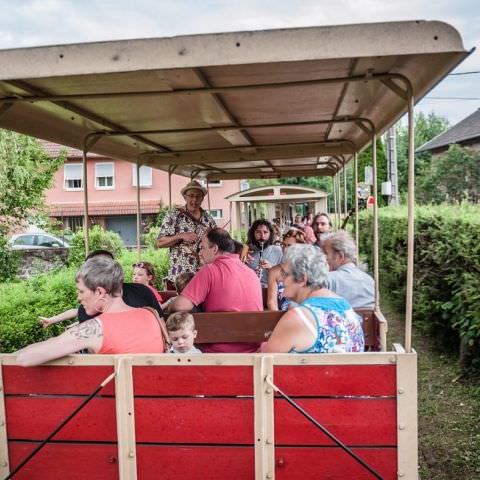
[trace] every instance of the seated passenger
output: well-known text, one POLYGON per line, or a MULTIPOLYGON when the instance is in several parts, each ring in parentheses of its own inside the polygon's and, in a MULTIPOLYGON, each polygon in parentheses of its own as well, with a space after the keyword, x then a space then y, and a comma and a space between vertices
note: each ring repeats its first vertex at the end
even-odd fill
POLYGON ((164 326, 151 310, 129 307, 122 299, 123 270, 117 262, 103 256, 99 256, 86 261, 77 273, 76 278, 78 297, 87 314, 95 317, 67 330, 59 336, 26 347, 17 352, 17 364, 23 366, 34 366, 85 349, 92 353, 107 354, 136 353, 164 353, 164 326))
POLYGON ((321 243, 324 237, 332 231, 333 226, 330 218, 328 214, 324 213, 319 213, 321 214, 316 214, 313 218, 311 226, 315 235, 316 239, 314 245, 321 248, 321 243))
MULTIPOLYGON (((163 313, 159 303, 151 289, 140 283, 123 283, 122 288, 122 297, 124 302, 131 307, 150 307, 155 309, 158 313, 160 317, 163 317, 163 313)), ((80 323, 84 322, 94 317, 87 314, 82 304, 77 308, 73 308, 51 317, 40 316, 39 320, 43 327, 45 328, 53 324, 78 317, 80 323)), ((106 250, 94 250, 84 260, 88 260, 95 257, 103 257, 114 260, 113 254, 106 250)))
MULTIPOLYGON (((183 272, 176 276, 174 284, 177 294, 180 294, 185 288, 194 276, 194 273, 190 272, 183 272)), ((165 301, 161 306, 165 316, 170 313, 170 307, 176 297, 174 296, 165 301)))
POLYGON ((283 258, 281 266, 281 274, 285 284, 285 296, 301 305, 287 311, 279 321, 268 341, 262 345, 262 352, 281 353, 323 353, 346 352, 362 352, 364 348, 364 338, 361 324, 362 320, 353 310, 349 303, 324 287, 328 270, 326 258, 321 250, 311 245, 299 245, 290 246, 283 258))
POLYGON ((330 270, 327 276, 326 287, 340 296, 346 299, 355 308, 373 308, 375 303, 375 294, 374 281, 372 277, 360 269, 356 264, 356 249, 355 242, 346 231, 340 231, 324 236, 322 242, 322 247, 326 255, 330 270))
POLYGON ((195 328, 195 322, 192 314, 187 312, 177 312, 170 315, 167 320, 166 325, 172 347, 169 349, 169 353, 194 354, 201 354, 202 352, 194 346, 194 340, 197 335, 197 331, 195 328))
MULTIPOLYGON (((268 310, 275 311, 281 310, 286 311, 291 303, 284 295, 284 283, 281 277, 281 265, 279 264, 270 269, 268 277, 268 283, 267 304, 268 310)), ((305 233, 301 230, 293 228, 287 231, 283 237, 283 252, 285 253, 288 247, 297 243, 303 244, 306 243, 305 233)))
POLYGON ((249 259, 247 264, 259 275, 262 287, 268 287, 268 271, 274 266, 280 263, 282 256, 282 251, 279 246, 273 245, 275 234, 272 226, 269 221, 263 219, 254 221, 248 232, 247 239, 250 248, 250 252, 249 259))
MULTIPOLYGON (((209 231, 202 239, 200 255, 204 264, 180 295, 176 297, 170 308, 171 311, 188 311, 201 304, 204 312, 259 311, 263 310, 262 293, 259 280, 254 271, 242 262, 237 254, 233 253, 232 239, 227 231, 220 228, 216 228, 209 231)), ((201 349, 205 352, 253 352, 257 350, 259 344, 216 344, 201 349)))
POLYGON ((157 301, 161 304, 162 300, 161 296, 157 290, 154 285, 155 275, 155 271, 154 267, 151 263, 147 262, 139 262, 132 265, 133 269, 133 276, 132 274, 133 283, 147 286, 151 290, 155 297, 157 301))

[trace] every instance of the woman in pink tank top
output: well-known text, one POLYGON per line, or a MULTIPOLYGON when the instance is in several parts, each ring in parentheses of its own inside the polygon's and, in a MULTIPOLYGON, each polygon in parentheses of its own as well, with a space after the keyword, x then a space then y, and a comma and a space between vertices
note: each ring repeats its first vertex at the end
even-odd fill
POLYGON ((76 278, 79 302, 83 305, 88 315, 99 315, 68 330, 58 336, 29 346, 17 352, 17 364, 23 366, 33 366, 86 349, 91 353, 110 354, 137 353, 164 353, 165 343, 161 326, 155 315, 148 309, 130 307, 123 302, 122 295, 123 272, 119 263, 107 257, 99 256, 87 260, 77 273, 76 278))

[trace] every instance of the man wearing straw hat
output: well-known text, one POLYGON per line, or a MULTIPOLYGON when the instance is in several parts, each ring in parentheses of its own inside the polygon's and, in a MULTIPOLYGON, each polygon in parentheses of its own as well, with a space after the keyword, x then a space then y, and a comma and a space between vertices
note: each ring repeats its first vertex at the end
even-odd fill
POLYGON ((201 204, 208 191, 197 181, 193 180, 181 189, 181 193, 185 200, 185 207, 174 207, 165 217, 162 223, 157 241, 157 248, 168 247, 170 251, 170 264, 167 279, 167 289, 174 289, 173 284, 177 275, 186 272, 197 273, 200 264, 198 255, 202 238, 209 229, 216 227, 216 223, 209 213, 202 209, 201 204))

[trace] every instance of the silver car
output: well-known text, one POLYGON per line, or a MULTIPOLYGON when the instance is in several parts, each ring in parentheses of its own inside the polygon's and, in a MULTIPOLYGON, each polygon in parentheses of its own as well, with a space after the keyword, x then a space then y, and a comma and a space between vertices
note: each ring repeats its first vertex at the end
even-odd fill
POLYGON ((40 232, 42 233, 26 233, 13 235, 8 242, 9 245, 12 250, 33 249, 46 248, 69 248, 70 246, 66 241, 47 233, 40 232))

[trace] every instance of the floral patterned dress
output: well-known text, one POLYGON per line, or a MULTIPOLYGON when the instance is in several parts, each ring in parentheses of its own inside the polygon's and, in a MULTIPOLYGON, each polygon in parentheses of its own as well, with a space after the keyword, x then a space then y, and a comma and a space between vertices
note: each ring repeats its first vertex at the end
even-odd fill
POLYGON ((305 323, 307 328, 316 334, 316 338, 310 347, 302 351, 293 349, 288 353, 330 353, 353 352, 363 352, 365 344, 361 317, 355 313, 351 306, 345 299, 337 297, 310 297, 303 302, 300 307, 305 307, 311 312, 315 319, 316 325, 316 330, 306 317, 301 308, 297 308, 296 312, 305 323))
POLYGON ((175 235, 181 233, 189 232, 197 234, 199 241, 192 243, 182 242, 170 247, 170 264, 167 278, 173 283, 177 275, 184 272, 189 272, 196 273, 200 266, 198 254, 199 254, 201 239, 209 229, 217 227, 215 221, 208 212, 202 209, 200 218, 197 220, 190 215, 184 207, 175 207, 167 213, 162 223, 158 238, 175 235))

